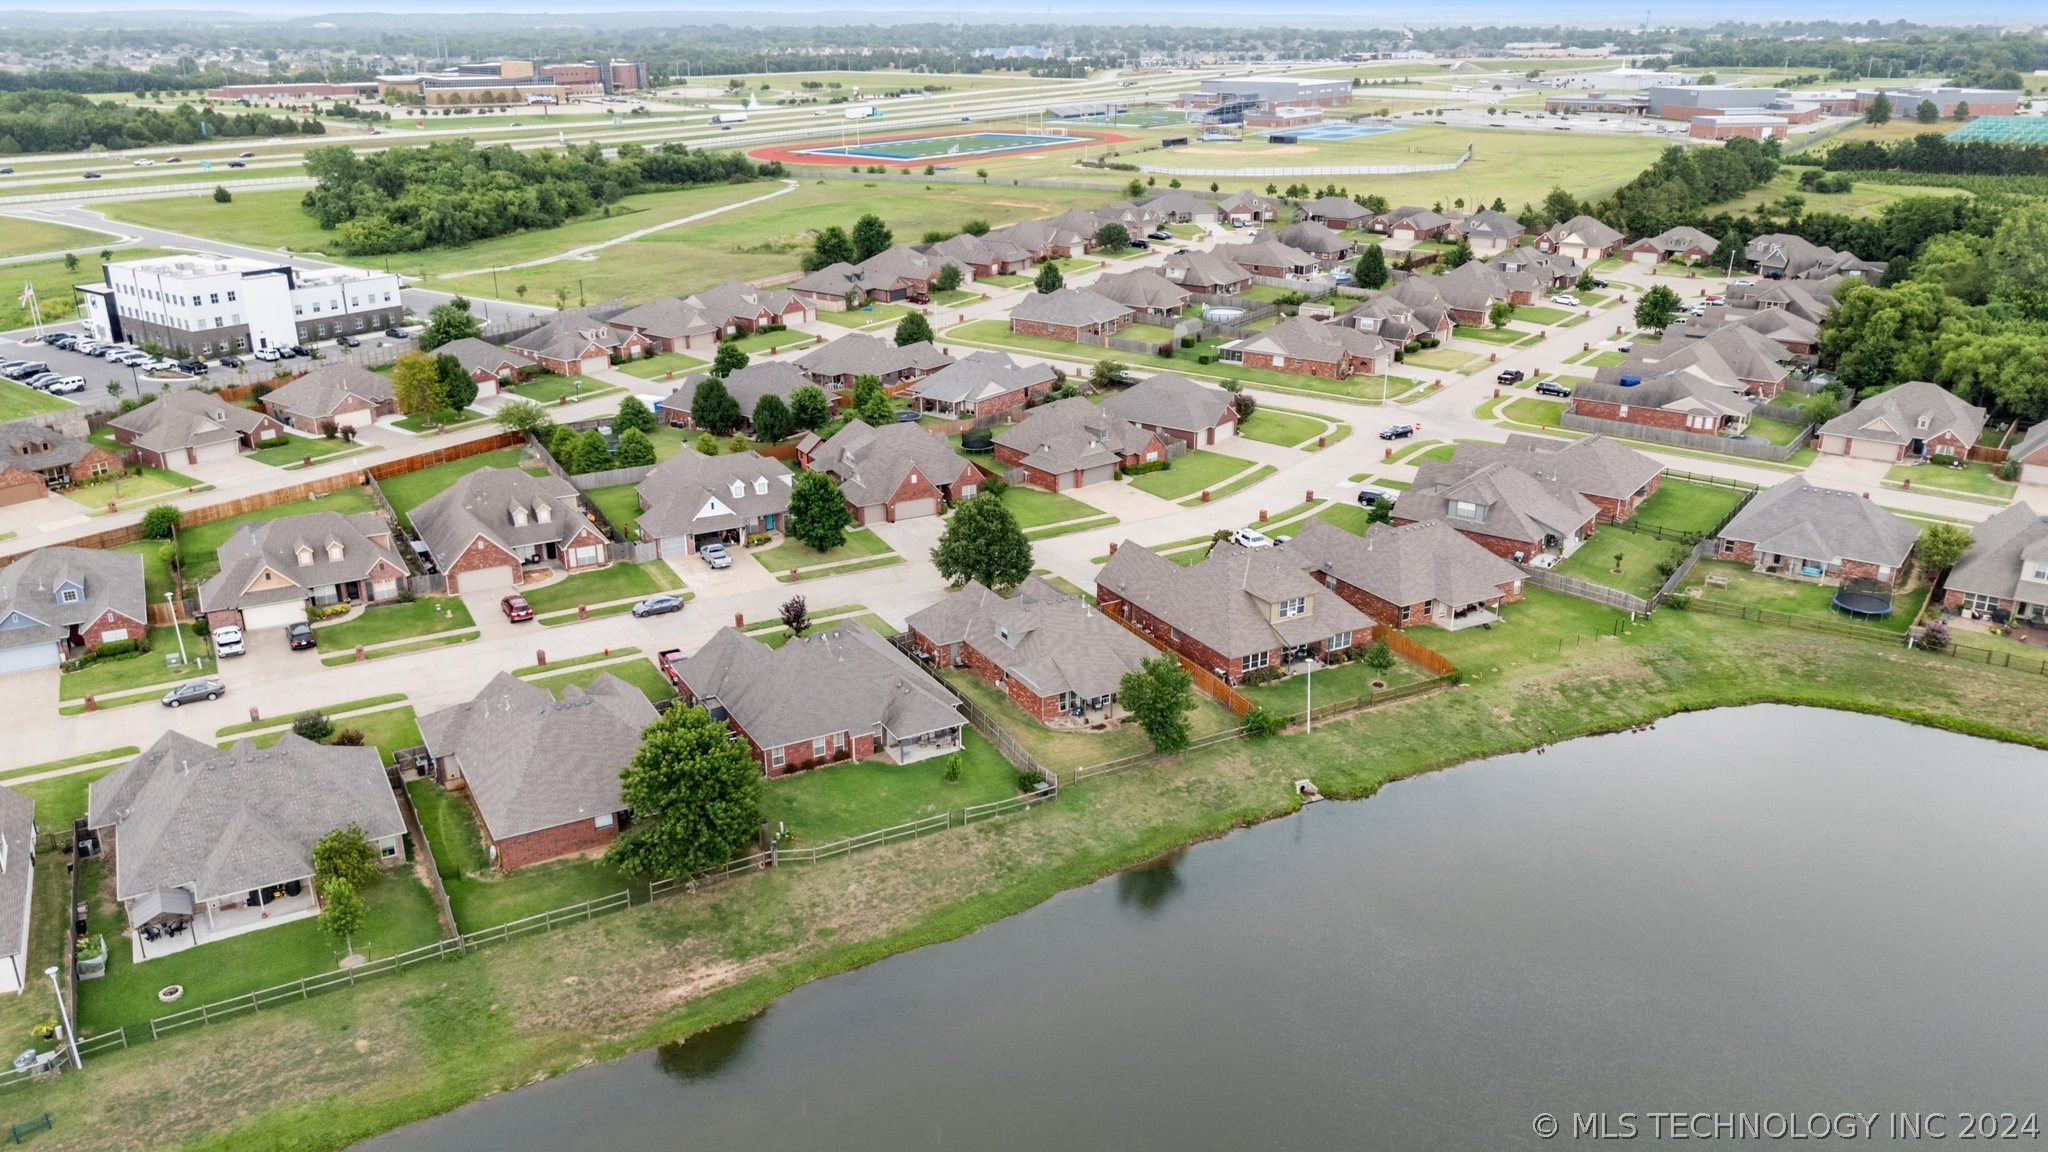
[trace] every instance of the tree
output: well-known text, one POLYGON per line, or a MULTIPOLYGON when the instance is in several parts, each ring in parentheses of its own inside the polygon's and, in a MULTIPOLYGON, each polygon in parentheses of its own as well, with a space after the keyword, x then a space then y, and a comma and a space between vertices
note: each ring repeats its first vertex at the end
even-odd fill
POLYGON ((493 415, 494 421, 503 429, 510 432, 544 434, 553 424, 545 409, 537 402, 521 398, 514 398, 503 403, 493 415))
POLYGON ((1145 186, 1143 182, 1134 177, 1125 187, 1126 194, 1128 199, 1136 199, 1144 194, 1145 186))
POLYGON ((360 889, 368 886, 377 875, 379 864, 379 851, 372 845, 359 825, 352 823, 348 826, 331 830, 316 841, 312 851, 312 861, 316 884, 339 878, 360 889))
POLYGON ((321 899, 320 925, 329 937, 352 952, 352 935, 361 928, 367 918, 368 908, 359 893, 358 885, 336 876, 321 884, 316 880, 316 887, 321 899))
POLYGON ((789 534, 819 553, 844 544, 846 529, 853 521, 838 483, 827 473, 806 470, 798 473, 792 487, 787 520, 789 534))
POLYGON ((672 707, 643 732, 640 745, 621 775, 621 802, 634 816, 629 829, 606 850, 607 860, 639 876, 684 877, 723 864, 746 853, 760 833, 763 776, 744 742, 731 740, 728 725, 698 707, 672 707))
POLYGON ((1959 561, 1970 546, 1973 539, 1968 529, 1954 524, 1938 523, 1923 528, 1916 549, 1921 564, 1926 571, 1933 573, 1950 568, 1959 561))
POLYGON ((1441 261, 1447 269, 1456 269, 1474 260, 1474 253, 1468 239, 1460 236, 1450 249, 1442 253, 1441 261))
POLYGON ((1634 311, 1634 321, 1639 329, 1663 329, 1677 316, 1681 303, 1676 293, 1667 286, 1657 285, 1649 290, 1639 299, 1634 311))
POLYGON ((1384 638, 1380 638, 1375 640, 1362 651, 1360 658, 1373 672, 1383 675, 1395 667, 1396 657, 1384 638))
POLYGON ((441 386, 434 358, 422 352, 410 351, 400 355, 393 366, 392 381, 399 411, 405 414, 432 413, 447 408, 445 392, 441 386))
POLYGON ((1505 301, 1496 301, 1489 306, 1488 313, 1489 322, 1497 329, 1504 329, 1512 318, 1515 309, 1513 305, 1505 301))
POLYGON ((1354 282, 1356 286, 1369 289, 1378 289, 1384 287, 1390 278, 1384 255, 1378 244, 1367 244, 1358 259, 1354 272, 1354 282))
POLYGON ((1582 270, 1574 286, 1578 292, 1592 292, 1597 286, 1597 282, 1590 269, 1582 270))
POLYGON ((636 428, 629 428, 620 434, 618 450, 615 459, 616 467, 629 468, 652 466, 657 462, 654 447, 646 433, 636 428))
POLYGON ((1192 736, 1187 714, 1195 707, 1191 678, 1172 654, 1163 653, 1157 657, 1143 661, 1139 670, 1128 672, 1120 679, 1119 701, 1138 721, 1157 752, 1171 755, 1186 748, 1192 736))
POLYGON ((789 411, 792 427, 806 431, 814 431, 831 419, 830 401, 822 389, 812 385, 799 386, 792 392, 789 404, 789 411))
POLYGON ((855 248, 853 242, 844 229, 836 225, 830 225, 821 230, 814 239, 812 247, 801 262, 806 271, 816 271, 834 264, 856 262, 855 248))
POLYGON ((860 263, 888 249, 893 244, 893 234, 879 216, 871 213, 864 215, 857 220, 851 235, 854 252, 853 263, 860 263))
POLYGON ((1090 372, 1089 378, 1091 383, 1098 387, 1112 387, 1124 385, 1127 381, 1127 366, 1121 362, 1110 358, 1095 363, 1090 372))
POLYGON ((1034 280, 1034 289, 1041 294, 1050 294, 1064 288, 1064 277, 1055 263, 1047 260, 1040 268, 1034 280))
POLYGON ((656 429, 656 419, 644 402, 637 397, 629 394, 622 400, 611 426, 621 433, 631 430, 636 430, 646 434, 656 429))
POLYGON ((145 512, 139 526, 143 538, 155 540, 168 539, 174 535, 182 520, 182 512, 175 505, 161 504, 152 507, 145 512))
POLYGON ((1967 102, 1959 100, 1954 107, 1952 114, 1952 119, 1959 122, 1968 120, 1972 113, 1967 102))
POLYGON ((894 341, 898 348, 921 342, 931 342, 934 338, 934 334, 927 319, 922 313, 914 311, 905 315, 895 329, 894 341))
POLYGON ((719 435, 724 435, 739 427, 743 420, 743 415, 738 403, 717 375, 712 375, 699 382, 693 394, 690 410, 693 425, 719 435))
POLYGON ((754 437, 765 444, 778 442, 790 435, 793 425, 790 410, 779 396, 768 392, 757 401, 751 420, 754 437))
POLYGON ((1559 186, 1554 186, 1544 197, 1541 207, 1542 216, 1552 225, 1562 223, 1582 213, 1580 203, 1566 190, 1559 186))
POLYGON ((932 282, 932 287, 942 293, 949 293, 958 290, 962 281, 963 273, 957 265, 949 262, 942 266, 932 282))
POLYGON ((779 605, 779 617, 784 627, 793 634, 800 635, 810 628, 806 598, 801 595, 796 595, 779 605))
POLYGON ((721 379, 748 366, 749 357, 736 338, 721 342, 716 353, 711 370, 711 376, 721 379))
POLYGON ((458 358, 447 353, 434 356, 436 378, 446 405, 446 410, 457 413, 465 411, 476 398, 478 388, 458 358))
POLYGON ((593 428, 575 436, 568 460, 560 460, 565 469, 573 474, 580 474, 602 471, 612 468, 615 462, 610 448, 604 436, 593 428))
POLYGON ((1893 116, 1893 107, 1889 98, 1885 94, 1879 93, 1864 114, 1864 121, 1869 124, 1876 125, 1888 123, 1893 116))
POLYGON ((67 252, 63 259, 64 266, 67 272, 75 272, 79 269, 80 262, 76 254, 67 252))
POLYGON ((217 203, 231 203, 233 198, 231 193, 222 185, 217 185, 212 195, 212 199, 217 203))
POLYGON ((1935 124, 1939 119, 1939 108, 1933 101, 1922 99, 1915 113, 1917 122, 1924 124, 1935 124))
POLYGON ((1127 228, 1120 223, 1110 222, 1100 226, 1094 236, 1099 247, 1113 254, 1121 253, 1129 249, 1131 237, 1127 228))
POLYGON ((938 572, 956 586, 971 580, 998 591, 1014 587, 1032 573, 1032 548, 1015 517, 995 492, 983 492, 956 507, 931 557, 938 572))
POLYGON ((429 351, 456 340, 468 338, 481 338, 482 332, 480 324, 472 314, 470 302, 462 296, 456 296, 430 309, 428 323, 417 340, 422 351, 429 351))
POLYGON ((849 411, 853 417, 875 427, 881 427, 892 423, 895 418, 895 408, 878 379, 870 374, 856 377, 851 393, 849 411))
POLYGON ((986 235, 990 230, 990 225, 985 219, 969 219, 962 225, 961 230, 966 235, 978 237, 986 235))

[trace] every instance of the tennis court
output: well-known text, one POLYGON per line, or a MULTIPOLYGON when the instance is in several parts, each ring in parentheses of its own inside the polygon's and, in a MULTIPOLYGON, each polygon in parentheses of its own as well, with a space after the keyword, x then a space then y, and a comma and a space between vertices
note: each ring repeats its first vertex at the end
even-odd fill
POLYGON ((978 132, 942 135, 905 137, 850 145, 812 147, 797 149, 797 155, 887 161, 919 161, 936 159, 977 157, 1025 152, 1089 142, 1087 138, 1059 135, 978 132))
POLYGON ((1183 124, 1187 122, 1187 113, 1179 109, 1159 107, 1137 107, 1112 113, 1107 111, 1086 114, 1058 116, 1055 123, 1089 124, 1116 127, 1149 128, 1183 124))
POLYGON ((2048 118, 2032 116, 1986 116, 1971 121, 1947 133, 1945 138, 1951 142, 1985 142, 1997 144, 2028 146, 2048 145, 2048 118))
POLYGON ((1340 123, 1315 124, 1304 128, 1276 130, 1293 137, 1298 141, 1320 141, 1331 142, 1351 140, 1385 134, 1402 130, 1399 125, 1340 123))

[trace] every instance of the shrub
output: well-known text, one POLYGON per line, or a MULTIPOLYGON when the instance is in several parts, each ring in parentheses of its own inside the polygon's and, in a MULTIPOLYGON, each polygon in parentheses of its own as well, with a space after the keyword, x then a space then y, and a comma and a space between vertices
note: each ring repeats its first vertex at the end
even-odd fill
POLYGON ((1243 718, 1243 734, 1252 739, 1262 739, 1279 734, 1284 729, 1286 721, 1279 714, 1269 711, 1261 706, 1254 706, 1243 718))
POLYGON ((1033 791, 1045 783, 1044 778, 1039 772, 1028 770, 1019 770, 1016 776, 1018 791, 1033 791))
POLYGON ((165 504, 152 507, 146 511, 140 523, 140 531, 145 539, 159 540, 171 538, 182 521, 182 511, 173 505, 165 504))
POLYGON ((359 747, 364 744, 365 737, 362 731, 354 729, 342 729, 334 734, 330 743, 336 746, 359 747))
POLYGON ((1138 476, 1168 470, 1171 466, 1171 460, 1161 460, 1127 466, 1122 470, 1125 476, 1138 476))
POLYGON ((323 741, 334 734, 335 728, 331 720, 320 711, 310 711, 295 717, 292 723, 291 731, 302 738, 316 742, 323 741))
POLYGON ((1208 365, 1212 363, 1213 357, 1206 353, 1196 355, 1197 363, 1201 365, 1208 365))
POLYGON ((1241 684, 1247 687, 1252 687, 1277 682, 1285 677, 1285 669, 1268 667, 1251 671, 1242 677, 1241 684))
POLYGON ((1659 561, 1655 566, 1655 570, 1660 579, 1667 579, 1677 570, 1678 562, 1674 559, 1668 557, 1659 561))
POLYGON ((1196 336, 1192 334, 1187 334, 1180 337, 1180 347, 1185 348, 1192 348, 1197 342, 1196 336))
POLYGON ((2009 457, 1998 465, 1995 474, 1998 479, 2010 482, 2018 480, 2020 473, 2020 463, 2015 457, 2009 457))
POLYGON ((1928 651, 1935 652, 1947 651, 1952 641, 1946 622, 1937 618, 1924 631, 1920 641, 1921 647, 1928 651))

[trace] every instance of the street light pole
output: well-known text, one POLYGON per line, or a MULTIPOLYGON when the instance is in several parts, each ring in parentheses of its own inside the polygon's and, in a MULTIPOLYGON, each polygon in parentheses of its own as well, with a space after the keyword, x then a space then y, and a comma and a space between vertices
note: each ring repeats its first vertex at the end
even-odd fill
POLYGON ((57 999, 60 1015, 75 1068, 82 1070, 82 1059, 78 1050, 78 1039, 72 1029, 68 1014, 68 1008, 65 1002, 58 979, 59 969, 55 966, 48 966, 45 970, 57 999))
POLYGON ((165 596, 167 607, 170 611, 172 629, 177 636, 182 666, 187 663, 187 657, 183 639, 182 629, 178 627, 175 612, 175 607, 173 602, 174 592, 166 591, 165 596))

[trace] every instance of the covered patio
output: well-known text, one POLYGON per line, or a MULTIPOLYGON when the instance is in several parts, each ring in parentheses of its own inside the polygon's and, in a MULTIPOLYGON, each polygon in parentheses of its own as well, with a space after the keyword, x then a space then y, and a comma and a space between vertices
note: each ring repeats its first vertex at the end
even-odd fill
POLYGON ((881 734, 881 749, 894 764, 908 764, 948 755, 962 748, 961 725, 957 724, 921 733, 906 734, 893 731, 884 723, 881 734))
POLYGON ((211 941, 244 934, 318 915, 319 907, 309 878, 273 885, 238 896, 225 896, 197 902, 188 888, 160 888, 128 902, 129 933, 133 962, 138 964, 191 949, 211 941))

